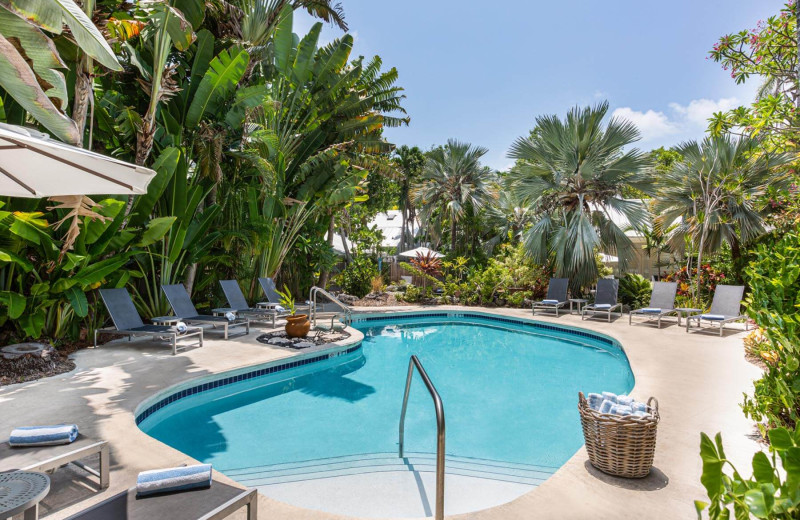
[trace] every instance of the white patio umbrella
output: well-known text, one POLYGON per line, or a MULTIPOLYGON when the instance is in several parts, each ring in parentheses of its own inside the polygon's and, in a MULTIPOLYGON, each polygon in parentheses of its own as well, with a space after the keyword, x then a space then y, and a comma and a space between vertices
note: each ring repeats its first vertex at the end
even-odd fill
POLYGON ((426 247, 417 247, 417 248, 407 251, 400 253, 399 252, 399 256, 415 258, 420 254, 423 255, 432 254, 433 257, 438 258, 444 257, 445 255, 432 250, 426 247))
POLYGON ((94 195, 140 195, 146 193, 148 185, 156 173, 152 170, 50 139, 48 135, 19 126, 0 124, 0 196, 35 198, 94 195))
POLYGON ((601 262, 605 264, 615 263, 619 263, 619 258, 616 256, 610 255, 603 253, 599 253, 601 262))

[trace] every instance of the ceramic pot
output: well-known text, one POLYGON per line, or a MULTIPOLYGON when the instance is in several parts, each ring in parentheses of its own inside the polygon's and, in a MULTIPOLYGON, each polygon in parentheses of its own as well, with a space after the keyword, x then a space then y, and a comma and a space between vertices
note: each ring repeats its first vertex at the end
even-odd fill
POLYGON ((311 324, 306 314, 295 314, 297 315, 286 317, 287 322, 285 326, 285 329, 287 336, 296 338, 305 337, 310 330, 311 324))

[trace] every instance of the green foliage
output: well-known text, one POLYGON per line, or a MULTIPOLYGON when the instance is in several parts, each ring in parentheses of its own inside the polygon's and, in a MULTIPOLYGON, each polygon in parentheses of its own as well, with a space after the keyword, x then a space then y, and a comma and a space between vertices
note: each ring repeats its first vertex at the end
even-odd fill
POLYGON ((506 245, 502 246, 496 257, 490 259, 485 269, 475 269, 469 274, 461 292, 464 302, 470 304, 484 304, 495 303, 499 295, 504 295, 511 289, 525 289, 527 293, 533 297, 541 296, 545 293, 550 276, 548 270, 534 263, 527 255, 524 244, 520 243, 514 245, 506 245))
POLYGON ((637 309, 648 306, 652 290, 652 285, 649 280, 640 275, 631 273, 628 273, 619 280, 619 291, 618 298, 621 303, 633 309, 637 309))
POLYGON ((296 310, 295 299, 291 291, 285 284, 283 291, 277 290, 276 291, 280 297, 280 305, 289 311, 289 315, 293 316, 296 314, 296 310))
POLYGON ((347 266, 344 270, 335 277, 334 282, 342 287, 343 291, 348 294, 361 298, 370 293, 373 278, 379 275, 375 261, 371 258, 367 256, 360 256, 354 258, 347 266))
POLYGON ((754 518, 774 520, 796 518, 800 510, 800 431, 791 431, 784 428, 777 428, 769 432, 770 447, 768 456, 763 450, 755 454, 752 460, 752 477, 745 478, 726 457, 719 432, 713 441, 705 433, 701 433, 700 452, 703 463, 701 481, 708 494, 709 502, 695 501, 698 518, 702 520, 702 512, 708 509, 708 517, 712 520, 728 520, 731 516, 731 508, 735 518, 744 520, 754 518), (730 468, 730 474, 725 471, 730 468))
POLYGON ((800 346, 797 341, 800 331, 800 226, 794 230, 758 246, 755 257, 744 273, 751 292, 747 300, 747 313, 761 329, 775 356, 767 365, 767 369, 762 378, 754 382, 754 392, 752 398, 745 395, 743 406, 745 414, 757 421, 764 422, 762 429, 784 426, 795 427, 800 415, 800 346))
POLYGON ((644 228, 649 217, 643 203, 621 199, 623 189, 631 188, 645 192, 652 191, 652 181, 645 171, 649 161, 638 149, 627 147, 639 139, 639 131, 632 123, 614 118, 604 125, 603 121, 608 111, 608 102, 593 107, 574 107, 563 120, 555 115, 537 117, 535 128, 528 137, 520 137, 512 146, 508 156, 518 161, 509 176, 518 199, 525 202, 531 211, 533 223, 524 233, 526 248, 537 263, 554 265, 556 276, 569 278, 573 292, 589 286, 598 278, 595 254, 597 250, 615 250, 624 271, 635 256, 633 243, 623 230, 608 217, 610 211, 622 213, 634 229, 644 228))
POLYGON ((401 300, 410 303, 416 303, 422 298, 423 294, 422 289, 412 284, 407 286, 406 289, 401 298, 401 300))

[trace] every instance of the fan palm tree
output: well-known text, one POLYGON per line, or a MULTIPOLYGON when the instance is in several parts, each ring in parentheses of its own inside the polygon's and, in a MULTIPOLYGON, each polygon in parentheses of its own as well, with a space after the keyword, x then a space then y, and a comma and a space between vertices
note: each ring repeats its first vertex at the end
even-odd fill
POLYGON ((495 175, 489 168, 481 166, 480 158, 487 153, 488 149, 451 139, 442 147, 433 150, 428 154, 419 185, 414 188, 412 195, 414 201, 421 209, 421 216, 425 222, 430 220, 438 210, 440 219, 444 217, 449 218, 450 230, 451 251, 456 252, 457 226, 464 216, 477 211, 491 198, 491 183, 495 175))
POLYGON ((647 221, 647 210, 641 202, 622 199, 623 188, 629 187, 647 192, 650 188, 647 158, 637 149, 622 150, 639 139, 639 131, 633 123, 614 118, 602 125, 609 105, 605 102, 594 107, 573 108, 563 120, 554 115, 539 117, 530 136, 519 138, 512 146, 508 156, 518 161, 510 174, 513 192, 530 208, 534 220, 524 237, 529 254, 540 263, 554 261, 556 276, 570 278, 573 289, 577 290, 594 282, 598 275, 595 253, 601 248, 618 256, 620 269, 624 270, 634 256, 634 247, 630 239, 614 220, 614 213, 623 216, 634 229, 641 229, 647 221))
MULTIPOLYGON (((735 138, 729 135, 706 137, 701 143, 690 141, 682 144, 677 150, 683 157, 683 161, 674 163, 671 169, 660 177, 659 195, 654 205, 654 212, 662 225, 668 225, 677 220, 681 220, 669 236, 671 247, 681 250, 687 241, 698 253, 697 262, 702 265, 703 254, 718 251, 724 241, 730 245, 735 266, 741 254, 741 246, 765 232, 764 209, 757 206, 757 202, 770 185, 778 185, 788 180, 788 173, 778 173, 776 169, 790 162, 792 158, 789 154, 766 154, 759 139, 747 137, 735 138)), ((698 285, 694 295, 700 294, 698 285)))

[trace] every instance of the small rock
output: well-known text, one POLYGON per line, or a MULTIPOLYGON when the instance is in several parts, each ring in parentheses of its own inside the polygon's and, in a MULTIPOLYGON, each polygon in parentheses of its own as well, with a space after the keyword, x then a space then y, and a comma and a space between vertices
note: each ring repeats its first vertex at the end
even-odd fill
POLYGON ((290 339, 279 337, 272 337, 274 338, 270 338, 267 342, 269 344, 280 346, 284 346, 291 345, 292 343, 290 339))
POLYGON ((293 347, 299 349, 311 347, 316 345, 312 342, 308 341, 302 341, 294 343, 293 347))

